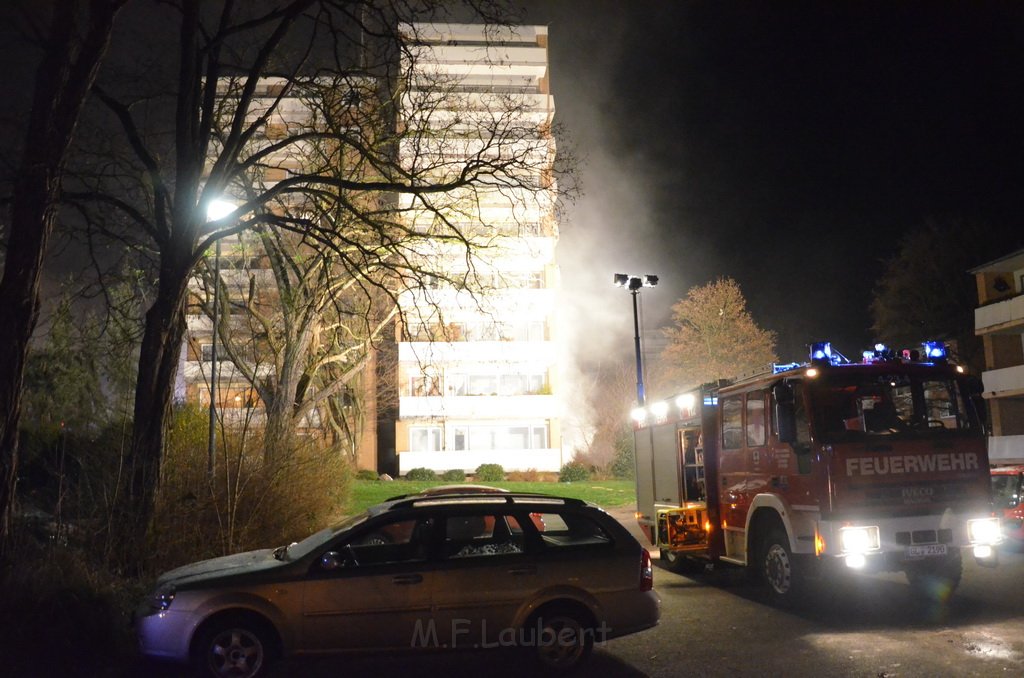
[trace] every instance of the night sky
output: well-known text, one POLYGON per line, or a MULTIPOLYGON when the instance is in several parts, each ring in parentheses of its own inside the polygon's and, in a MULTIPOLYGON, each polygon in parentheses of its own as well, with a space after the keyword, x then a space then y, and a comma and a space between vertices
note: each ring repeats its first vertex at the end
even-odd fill
POLYGON ((591 358, 632 352, 632 318, 628 294, 611 286, 613 272, 659 274, 661 286, 641 292, 647 350, 657 350, 658 327, 669 323, 669 308, 692 286, 726 275, 739 281, 757 323, 778 333, 781 360, 803 359, 806 343, 824 337, 850 356, 872 343, 868 303, 883 260, 896 253, 901 235, 933 219, 974 219, 997 229, 1020 230, 1021 182, 1024 166, 1024 2, 662 2, 557 0, 528 7, 527 23, 549 24, 551 79, 559 119, 584 162, 581 175, 584 194, 563 219, 559 255, 567 298, 578 302, 571 319, 581 331, 575 346, 591 358))

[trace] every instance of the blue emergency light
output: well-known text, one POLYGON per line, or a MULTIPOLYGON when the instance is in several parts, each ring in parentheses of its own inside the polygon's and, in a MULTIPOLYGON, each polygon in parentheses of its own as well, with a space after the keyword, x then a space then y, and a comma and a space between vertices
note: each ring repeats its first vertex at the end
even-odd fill
POLYGON ((811 345, 810 358, 812 362, 824 362, 832 365, 832 350, 830 342, 816 342, 811 345))
POLYGON ((923 343, 925 357, 929 360, 938 362, 939 361, 945 361, 948 356, 947 348, 944 343, 940 342, 931 341, 923 343))

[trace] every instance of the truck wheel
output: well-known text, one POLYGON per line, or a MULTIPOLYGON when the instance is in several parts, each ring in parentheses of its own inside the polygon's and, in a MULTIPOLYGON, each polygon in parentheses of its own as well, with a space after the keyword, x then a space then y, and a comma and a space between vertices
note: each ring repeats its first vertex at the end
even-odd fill
POLYGON ((906 573, 909 584, 916 595, 927 600, 943 603, 948 601, 959 584, 962 576, 962 560, 960 551, 956 549, 954 553, 944 558, 925 560, 907 564, 906 573))
POLYGON ((762 543, 759 556, 760 568, 760 576, 766 585, 771 602, 780 606, 791 606, 800 598, 802 591, 802 576, 794 558, 785 532, 780 526, 770 529, 762 543))

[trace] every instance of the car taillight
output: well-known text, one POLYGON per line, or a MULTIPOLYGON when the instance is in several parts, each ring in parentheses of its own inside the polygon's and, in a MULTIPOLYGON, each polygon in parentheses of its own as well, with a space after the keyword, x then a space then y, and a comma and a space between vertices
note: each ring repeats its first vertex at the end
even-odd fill
POLYGON ((640 591, 649 591, 653 589, 653 563, 648 549, 642 549, 642 554, 640 574, 640 591))

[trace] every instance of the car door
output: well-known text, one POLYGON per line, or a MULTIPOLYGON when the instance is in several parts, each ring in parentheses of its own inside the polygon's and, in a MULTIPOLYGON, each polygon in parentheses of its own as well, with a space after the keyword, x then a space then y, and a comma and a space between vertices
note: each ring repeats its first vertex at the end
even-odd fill
POLYGON ((540 587, 532 544, 536 538, 536 529, 529 525, 525 532, 522 525, 530 520, 526 514, 518 515, 491 508, 484 512, 440 516, 439 558, 434 587, 435 627, 438 644, 451 647, 475 647, 498 646, 506 642, 516 630, 512 625, 517 611, 540 587))
POLYGON ((407 517, 373 522, 362 527, 357 534, 348 535, 328 547, 311 567, 303 588, 302 650, 315 652, 342 649, 409 647, 430 619, 433 581, 429 561, 434 519, 427 517, 407 517))

